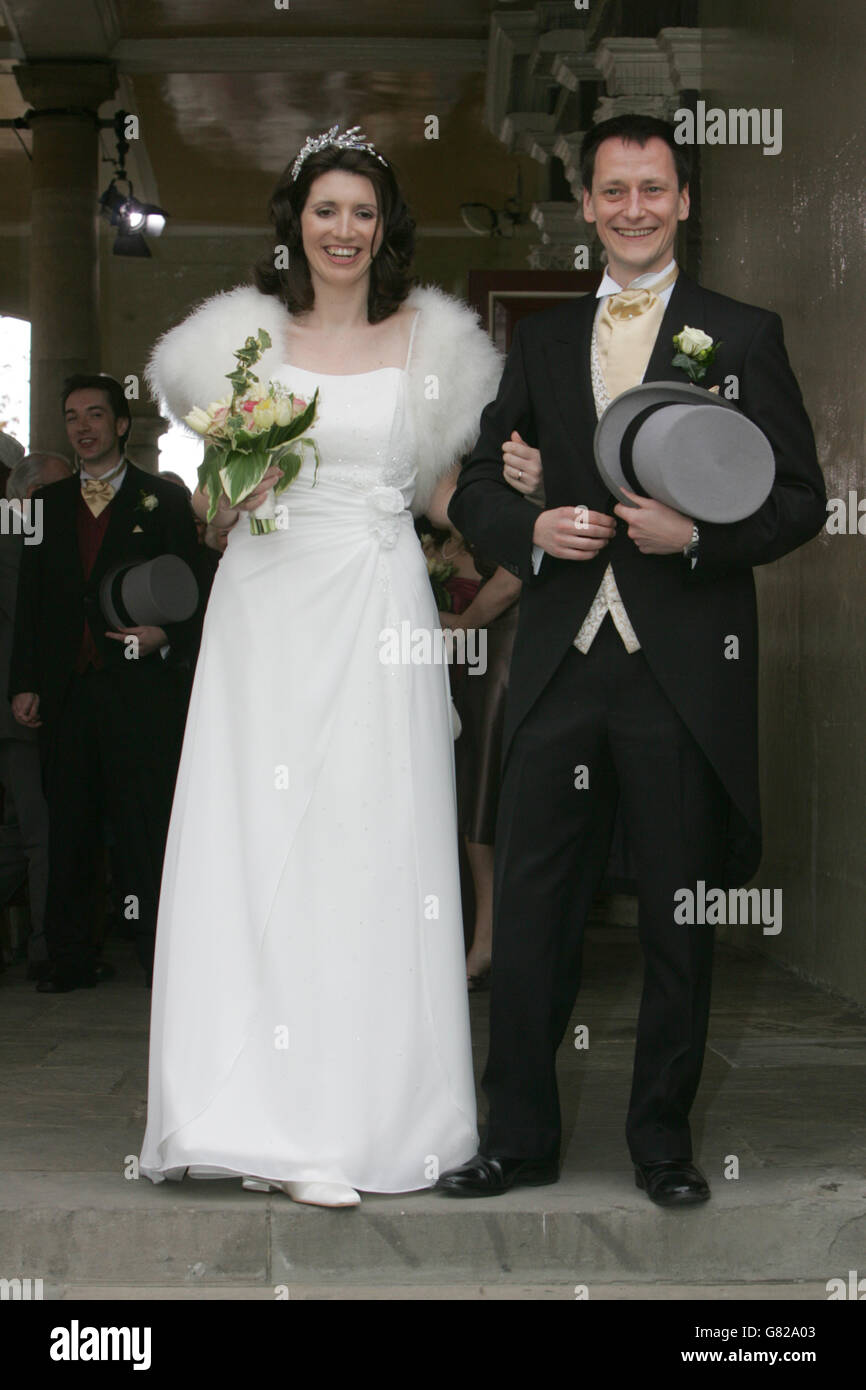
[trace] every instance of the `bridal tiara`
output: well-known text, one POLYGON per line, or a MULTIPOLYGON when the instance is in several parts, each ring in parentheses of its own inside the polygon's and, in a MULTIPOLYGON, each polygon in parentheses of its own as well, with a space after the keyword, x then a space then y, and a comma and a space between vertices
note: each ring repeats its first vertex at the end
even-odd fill
POLYGON ((365 150, 376 158, 387 168, 389 163, 375 149, 372 143, 366 142, 360 127, 356 126, 346 130, 343 134, 339 134, 339 123, 327 131, 314 137, 309 136, 302 147, 292 167, 292 182, 296 180, 304 162, 309 155, 332 145, 342 149, 356 149, 365 150))

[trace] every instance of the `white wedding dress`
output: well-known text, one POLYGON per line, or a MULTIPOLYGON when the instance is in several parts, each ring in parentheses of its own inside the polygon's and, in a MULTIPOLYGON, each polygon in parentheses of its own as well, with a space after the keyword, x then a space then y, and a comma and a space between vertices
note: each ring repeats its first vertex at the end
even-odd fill
POLYGON ((247 1175, 273 1180, 338 1182, 368 1192, 401 1192, 431 1187, 439 1171, 465 1162, 477 1149, 477 1137, 458 873, 453 753, 447 670, 443 665, 382 664, 387 629, 435 629, 438 615, 409 510, 415 475, 404 371, 393 367, 338 377, 285 365, 278 378, 307 400, 319 385, 320 405, 315 431, 322 459, 314 487, 312 455, 278 502, 287 508, 288 528, 252 537, 244 513, 232 531, 213 586, 189 711, 164 864, 154 968, 147 1127, 140 1160, 141 1174, 153 1179, 247 1175))

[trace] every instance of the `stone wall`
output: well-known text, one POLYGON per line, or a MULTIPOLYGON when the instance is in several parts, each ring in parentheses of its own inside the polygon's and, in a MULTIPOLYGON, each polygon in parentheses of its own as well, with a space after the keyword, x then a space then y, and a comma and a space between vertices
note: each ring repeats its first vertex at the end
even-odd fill
MULTIPOLYGON (((861 86, 866 24, 861 0, 837 0, 831 5, 785 0, 701 0, 706 85, 700 96, 716 107, 783 108, 783 149, 765 157, 759 148, 715 146, 702 150, 703 282, 718 291, 774 309, 783 317, 788 350, 813 422, 830 497, 866 496, 864 457, 863 306, 866 295, 863 237, 866 214, 861 86)), ((778 564, 757 570, 761 626, 762 778, 765 850, 758 884, 783 889, 783 927, 778 937, 765 936, 755 927, 728 932, 812 977, 866 1004, 866 697, 866 625, 863 618, 866 535, 822 535, 778 564)))

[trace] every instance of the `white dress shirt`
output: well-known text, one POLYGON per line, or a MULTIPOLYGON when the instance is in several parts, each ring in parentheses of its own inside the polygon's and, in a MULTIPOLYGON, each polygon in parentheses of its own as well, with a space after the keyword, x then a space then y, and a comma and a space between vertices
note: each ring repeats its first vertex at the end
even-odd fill
POLYGON ((120 488, 126 475, 127 467, 127 461, 125 457, 120 460, 122 466, 116 475, 112 474, 110 469, 108 476, 104 475, 97 477, 88 473, 82 464, 79 470, 79 475, 81 482, 92 480, 95 481, 107 481, 112 485, 115 496, 120 488))

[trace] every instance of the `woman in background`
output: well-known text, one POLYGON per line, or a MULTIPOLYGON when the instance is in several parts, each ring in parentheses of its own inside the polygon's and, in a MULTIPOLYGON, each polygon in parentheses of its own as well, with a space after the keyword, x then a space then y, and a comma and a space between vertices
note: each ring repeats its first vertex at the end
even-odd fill
MULTIPOLYGON (((450 666, 452 696, 461 722, 461 733, 455 747, 458 822, 472 876, 475 906, 473 929, 466 962, 467 983, 470 993, 486 987, 492 955, 494 836, 499 794, 501 754, 508 675, 517 623, 521 581, 504 568, 490 564, 465 542, 448 519, 447 508, 457 482, 457 469, 435 495, 427 516, 440 529, 428 549, 428 558, 452 572, 443 582, 451 600, 450 610, 439 610, 440 624, 455 631, 484 628, 486 665, 483 672, 472 672, 468 664, 450 666)), ((510 485, 541 505, 541 455, 515 432, 503 445, 503 476, 510 485)))

